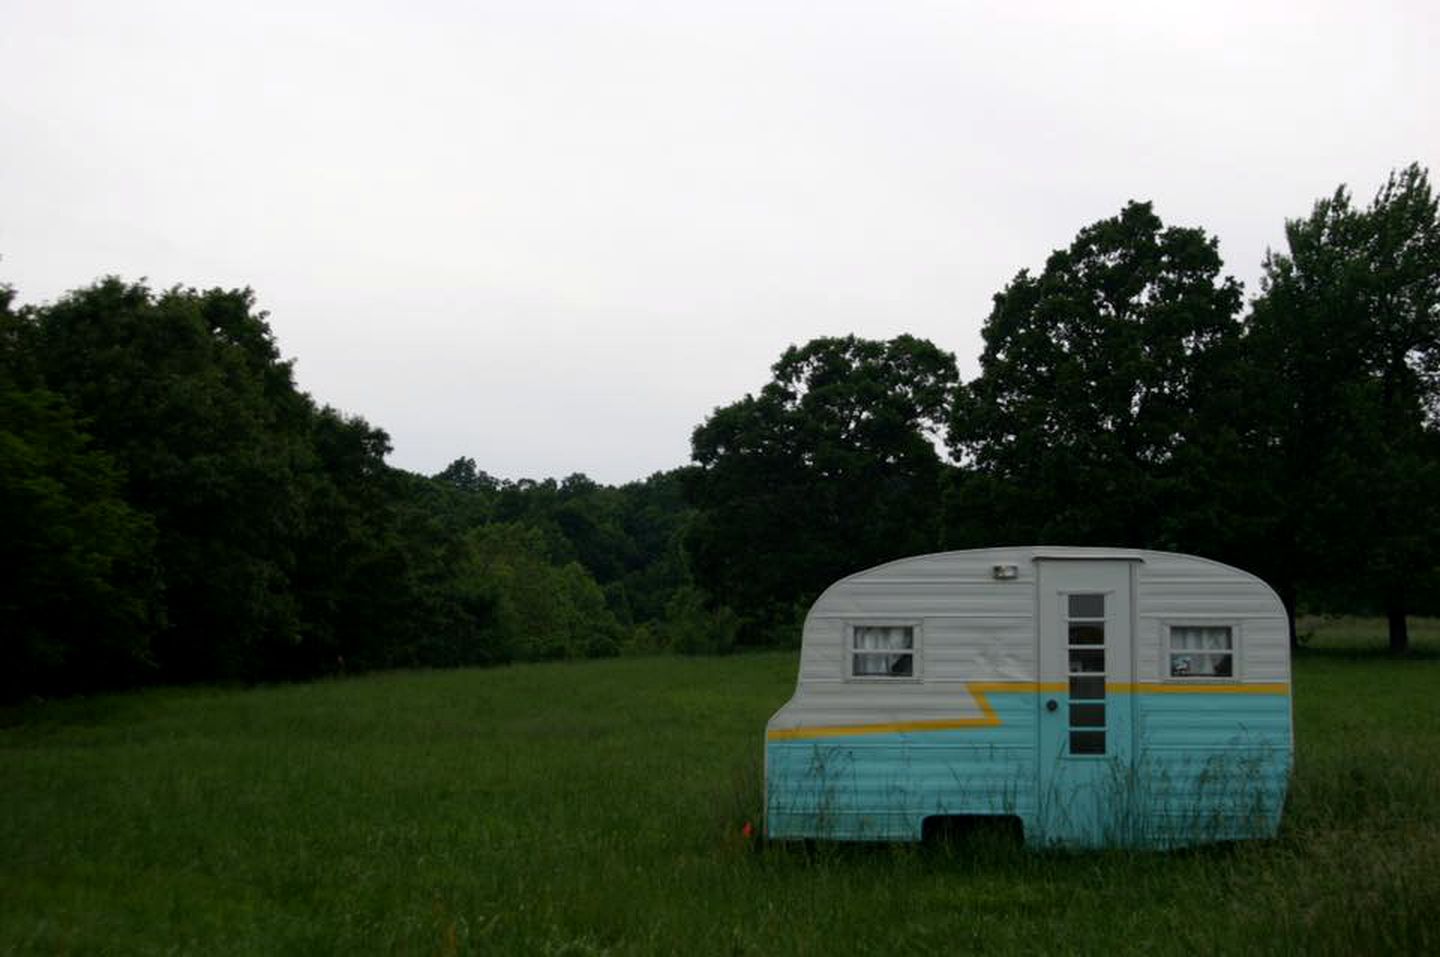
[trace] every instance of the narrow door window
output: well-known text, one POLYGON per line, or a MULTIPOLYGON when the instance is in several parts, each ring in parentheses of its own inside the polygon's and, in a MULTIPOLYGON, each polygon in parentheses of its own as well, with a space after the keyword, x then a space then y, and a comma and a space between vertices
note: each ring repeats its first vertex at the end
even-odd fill
POLYGON ((1106 703, 1105 699, 1106 659, 1106 615, 1104 594, 1069 594, 1067 600, 1066 635, 1069 679, 1069 751, 1070 755, 1104 755, 1106 751, 1106 703))

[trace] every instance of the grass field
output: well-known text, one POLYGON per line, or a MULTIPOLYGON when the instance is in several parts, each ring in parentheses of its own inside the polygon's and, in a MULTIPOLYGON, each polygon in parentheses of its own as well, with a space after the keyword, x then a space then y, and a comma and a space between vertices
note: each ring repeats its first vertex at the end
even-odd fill
POLYGON ((1440 623, 1418 623, 1415 660, 1388 660, 1380 621, 1316 621, 1295 666, 1298 772, 1281 840, 1179 853, 1036 854, 996 842, 936 847, 751 847, 739 834, 746 819, 759 823, 761 728, 793 687, 795 658, 787 653, 712 659, 651 658, 446 672, 403 673, 253 690, 170 690, 34 705, 5 713, 0 735, 0 953, 728 953, 1440 953, 1440 623))

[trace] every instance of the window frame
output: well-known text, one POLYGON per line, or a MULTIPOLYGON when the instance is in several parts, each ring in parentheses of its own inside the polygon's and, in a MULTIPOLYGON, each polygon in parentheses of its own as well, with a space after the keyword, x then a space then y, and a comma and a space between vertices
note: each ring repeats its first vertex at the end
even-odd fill
POLYGON ((847 682, 893 684, 916 683, 923 679, 923 630, 922 621, 917 619, 846 620, 843 632, 844 649, 841 660, 842 678, 847 682), (865 628, 910 628, 912 633, 912 643, 910 649, 890 650, 886 651, 857 649, 855 645, 857 630, 865 628), (910 675, 870 674, 857 675, 852 672, 855 655, 866 654, 910 654, 912 659, 912 671, 910 675))
POLYGON ((1159 662, 1160 677, 1163 681, 1184 684, 1219 684, 1236 682, 1242 678, 1241 668, 1242 632, 1241 622, 1234 619, 1200 618, 1167 619, 1162 622, 1159 662), (1172 675, 1172 655, 1187 651, 1211 654, 1229 654, 1231 658, 1231 675, 1172 675), (1174 649, 1172 645, 1172 635, 1175 628, 1227 628, 1230 633, 1230 649, 1213 650, 1197 649, 1174 649))
POLYGON ((1060 605, 1058 617, 1064 628, 1062 650, 1066 676, 1065 733, 1062 760, 1093 761, 1111 759, 1116 755, 1111 746, 1115 729, 1111 723, 1114 703, 1111 686, 1114 659, 1111 653, 1112 632, 1109 625, 1118 611, 1116 600, 1117 594, 1113 588, 1075 588, 1059 591, 1060 605), (1103 668, 1100 672, 1076 672, 1072 670, 1071 656, 1074 651, 1100 652, 1103 668), (1102 600, 1102 615, 1072 615, 1071 600, 1078 596, 1099 596, 1102 600), (1071 628, 1075 624, 1088 625, 1100 624, 1102 640, 1098 643, 1072 643, 1071 628), (1101 688, 1100 697, 1075 699, 1072 691, 1075 678, 1098 679, 1101 688), (1075 704, 1102 707, 1102 721, 1098 724, 1074 724, 1075 704), (1093 740, 1098 734, 1100 746, 1098 750, 1074 750, 1077 732, 1083 740, 1093 740))

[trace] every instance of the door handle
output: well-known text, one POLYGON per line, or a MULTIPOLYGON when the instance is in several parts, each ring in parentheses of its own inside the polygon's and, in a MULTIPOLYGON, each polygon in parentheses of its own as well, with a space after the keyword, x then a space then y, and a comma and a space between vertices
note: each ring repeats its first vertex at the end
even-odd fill
POLYGON ((1052 698, 1047 701, 1045 706, 1047 711, 1052 712, 1056 711, 1058 708, 1058 702, 1052 698))

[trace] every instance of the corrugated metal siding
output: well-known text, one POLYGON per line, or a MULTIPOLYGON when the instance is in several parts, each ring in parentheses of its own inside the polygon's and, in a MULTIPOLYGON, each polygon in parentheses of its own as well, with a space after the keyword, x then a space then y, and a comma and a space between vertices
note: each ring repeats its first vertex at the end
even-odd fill
POLYGON ((1035 742, 1037 708, 1034 694, 999 694, 992 699, 1002 725, 985 729, 884 734, 770 743, 767 749, 767 833, 774 838, 817 838, 847 840, 915 840, 926 816, 949 814, 1014 814, 1025 823, 1027 840, 1040 846, 1054 842, 1044 827, 1056 827, 1069 845, 1167 847, 1221 840, 1270 837, 1277 833, 1290 770, 1288 698, 1280 695, 1135 695, 1138 748, 1134 766, 1101 759, 1068 763, 1065 793, 1038 790, 1035 742))
POLYGON ((929 618, 998 618, 1030 615, 1033 607, 1033 584, 1013 581, 908 580, 856 581, 828 595, 823 606, 817 606, 814 612, 819 618, 839 617, 855 620, 902 618, 918 615, 929 618))
POLYGON ((925 816, 942 814, 1015 814, 1025 819, 1034 813, 1034 695, 999 695, 994 704, 1004 723, 999 727, 965 731, 944 731, 865 735, 829 739, 771 742, 767 748, 767 834, 773 838, 814 838, 848 840, 918 840, 925 816))
POLYGON ((1293 760, 1289 696, 1236 694, 1190 695, 1149 694, 1136 696, 1137 732, 1136 794, 1152 844, 1167 845, 1187 844, 1205 841, 1274 836, 1278 829, 1293 760))
POLYGON ((1240 649, 1237 680, 1262 683, 1289 681, 1288 621, 1283 606, 1270 588, 1258 579, 1232 568, 1190 556, 1150 552, 1140 568, 1136 601, 1137 627, 1136 680, 1169 677, 1164 645, 1166 624, 1207 620, 1238 625, 1240 649))
MULTIPOLYGON (((921 628, 921 684, 926 686, 972 680, 1033 680, 1036 673, 1034 625, 1030 616, 1005 619, 989 618, 961 619, 911 616, 921 628)), ((849 662, 845 624, 853 618, 811 619, 806 625, 802 648, 797 698, 807 689, 837 684, 860 696, 871 694, 878 683, 907 696, 924 697, 926 690, 898 680, 892 684, 873 680, 863 681, 845 680, 849 662)), ((804 706, 798 699, 791 703, 797 708, 804 706)))
MULTIPOLYGON (((811 683, 799 689, 786 707, 771 720, 768 730, 779 730, 819 726, 893 723, 907 721, 981 718, 986 713, 963 681, 932 681, 920 683, 893 684, 881 681, 851 683, 836 681, 811 683)), ((986 695, 993 705, 995 695, 986 695)))
POLYGON ((1279 695, 1240 694, 1143 694, 1137 696, 1137 745, 1141 750, 1239 748, 1290 749, 1288 697, 1279 695))
POLYGON ((798 687, 803 688, 810 684, 840 681, 845 657, 845 628, 843 620, 836 618, 823 618, 812 615, 807 618, 802 635, 802 646, 798 687))
MULTIPOLYGON (((1030 566, 1031 559, 1036 550, 1029 546, 943 552, 905 558, 859 572, 836 583, 837 588, 860 580, 879 581, 923 578, 979 582, 991 580, 991 569, 994 564, 1017 564, 1021 580, 1033 580, 1033 570, 1030 566)), ((828 592, 819 599, 822 603, 828 596, 828 592)))
MULTIPOLYGON (((1205 620, 1236 624, 1240 635, 1239 682, 1289 683, 1288 629, 1282 605, 1263 583, 1239 571, 1189 556, 1125 550, 1009 548, 921 556, 869 570, 838 582, 816 602, 805 625, 797 692, 769 723, 770 730, 974 719, 985 714, 965 682, 1033 681, 1036 675, 1035 558, 1139 559, 1135 579, 1135 681, 1166 681, 1169 666, 1162 643, 1166 623, 1205 620), (922 626, 920 678, 913 681, 848 681, 847 621, 916 621, 922 626), (995 564, 1015 564, 1018 579, 999 583, 990 574, 995 564)), ((768 742, 767 751, 768 829, 772 836, 859 839, 915 839, 927 813, 1019 813, 1033 842, 1047 843, 1037 827, 1036 702, 1034 693, 987 694, 1001 726, 939 731, 870 734, 768 742)), ((1084 786, 1097 796, 1124 779, 1123 836, 1107 824, 1107 841, 1155 846, 1273 834, 1279 822, 1293 752, 1288 695, 1192 694, 1135 695, 1135 764, 1119 775, 1102 761, 1092 763, 1096 780, 1084 786)))
POLYGON ((1034 679, 1034 576, 1027 549, 943 553, 902 560, 851 576, 836 583, 819 598, 807 617, 802 639, 800 683, 844 682, 848 663, 846 623, 868 621, 917 621, 922 628, 922 666, 924 682, 985 678, 1034 679), (994 564, 1016 564, 1019 578, 999 583, 991 577, 994 564))

